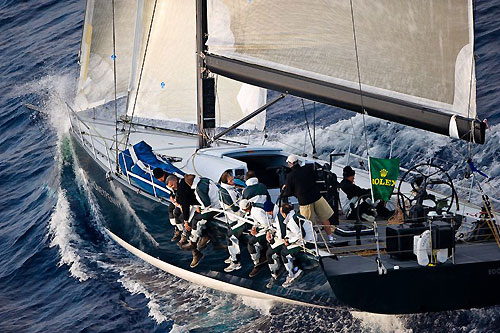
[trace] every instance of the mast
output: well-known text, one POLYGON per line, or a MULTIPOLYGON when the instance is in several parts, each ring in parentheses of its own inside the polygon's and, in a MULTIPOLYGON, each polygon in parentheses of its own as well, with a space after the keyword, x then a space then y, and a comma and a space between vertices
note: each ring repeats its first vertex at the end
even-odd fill
POLYGON ((205 115, 204 111, 206 95, 206 84, 204 84, 208 78, 208 73, 205 67, 205 57, 207 49, 206 44, 208 35, 207 14, 207 0, 196 0, 196 46, 197 68, 197 109, 198 141, 198 148, 200 149, 208 146, 205 134, 205 115))

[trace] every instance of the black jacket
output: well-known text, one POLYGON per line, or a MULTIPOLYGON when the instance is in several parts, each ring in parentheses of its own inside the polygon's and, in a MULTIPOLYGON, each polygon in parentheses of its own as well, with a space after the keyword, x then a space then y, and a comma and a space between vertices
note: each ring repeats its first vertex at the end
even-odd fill
POLYGON ((346 195, 349 200, 356 196, 359 197, 363 195, 369 194, 371 193, 371 189, 364 189, 358 186, 346 179, 343 179, 340 184, 340 187, 342 190, 346 195))
POLYGON ((283 197, 294 196, 298 199, 299 205, 303 206, 311 204, 315 202, 321 198, 321 195, 316 185, 316 177, 313 164, 307 164, 301 167, 296 163, 291 169, 286 178, 286 187, 282 194, 283 197))
POLYGON ((181 205, 183 217, 183 221, 188 221, 190 213, 190 205, 200 205, 196 198, 194 190, 187 184, 186 184, 184 179, 181 179, 178 184, 177 192, 176 197, 177 202, 181 205))

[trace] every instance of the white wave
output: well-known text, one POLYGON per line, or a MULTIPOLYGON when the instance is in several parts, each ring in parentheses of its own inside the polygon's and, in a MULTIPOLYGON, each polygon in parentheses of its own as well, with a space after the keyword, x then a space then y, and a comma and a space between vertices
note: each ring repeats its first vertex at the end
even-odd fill
POLYGON ((70 210, 68 201, 64 190, 60 189, 58 193, 58 197, 55 209, 49 221, 49 235, 51 240, 50 245, 52 247, 58 246, 61 258, 59 264, 61 266, 65 264, 69 266, 69 270, 72 276, 81 281, 85 281, 91 277, 91 275, 81 261, 81 257, 78 253, 78 245, 79 241, 72 226, 73 218, 70 210))
POLYGON ((125 209, 133 218, 137 225, 141 231, 152 243, 155 247, 159 247, 159 244, 154 238, 147 230, 145 225, 137 215, 127 199, 121 189, 111 184, 111 188, 116 197, 125 209))
POLYGON ((386 315, 355 311, 351 311, 351 315, 356 319, 360 321, 363 331, 368 332, 383 332, 406 333, 410 333, 414 331, 405 327, 403 322, 399 316, 391 315, 386 315))
POLYGON ((19 97, 34 93, 42 99, 37 106, 41 108, 44 112, 48 114, 50 125, 55 129, 60 141, 63 135, 67 133, 70 125, 68 117, 68 110, 65 104, 66 101, 72 101, 74 97, 74 89, 76 82, 76 73, 70 72, 68 73, 57 73, 49 74, 41 78, 25 83, 13 88, 10 94, 19 97))
POLYGON ((159 324, 169 320, 174 322, 173 332, 187 332, 194 329, 212 329, 217 326, 222 325, 229 327, 235 327, 248 322, 257 317, 267 316, 268 304, 257 304, 255 300, 243 299, 230 294, 222 293, 190 283, 160 270, 136 258, 123 258, 121 250, 113 245, 113 249, 109 248, 108 256, 112 261, 112 263, 99 262, 99 266, 106 270, 116 272, 121 276, 118 280, 126 290, 132 294, 142 294, 147 300, 147 306, 149 310, 149 316, 159 324))
POLYGON ((188 328, 181 325, 176 324, 175 323, 170 331, 170 333, 182 333, 189 332, 189 330, 188 328))
POLYGON ((266 300, 249 297, 242 296, 238 296, 246 306, 248 306, 259 311, 261 315, 262 315, 266 316, 270 314, 271 310, 274 306, 275 304, 274 302, 270 300, 266 300))
POLYGON ((132 294, 143 294, 148 300, 147 305, 149 309, 149 316, 153 318, 157 323, 161 323, 169 319, 161 312, 160 305, 156 300, 156 295, 148 290, 142 283, 133 280, 125 276, 125 275, 122 271, 122 277, 118 280, 122 285, 126 289, 132 294))

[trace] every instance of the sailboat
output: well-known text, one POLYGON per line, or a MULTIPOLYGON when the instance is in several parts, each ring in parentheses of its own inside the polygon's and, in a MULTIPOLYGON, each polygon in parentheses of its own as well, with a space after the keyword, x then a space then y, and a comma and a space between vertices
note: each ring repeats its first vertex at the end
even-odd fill
MULTIPOLYGON (((253 278, 247 276, 252 267, 247 253, 242 253, 243 269, 228 273, 224 272, 227 250, 208 247, 198 267, 190 268, 190 253, 180 249, 169 240, 175 227, 168 221, 172 191, 154 177, 153 169, 159 167, 182 178, 185 173, 207 178, 217 183, 223 171, 230 170, 237 180, 252 169, 275 201, 279 197, 288 153, 277 147, 244 143, 225 135, 236 129, 262 131, 265 125, 265 110, 289 95, 339 107, 478 144, 485 143, 485 125, 476 117, 473 8, 471 0, 436 1, 300 0, 291 2, 282 0, 87 0, 79 61, 80 73, 75 101, 67 103, 73 146, 87 183, 106 218, 105 227, 110 238, 138 257, 159 268, 194 283, 230 293, 298 305, 324 307, 345 305, 366 311, 382 313, 409 313, 489 306, 499 303, 500 253, 495 213, 489 206, 484 219, 480 207, 460 201, 444 170, 431 164, 407 171, 397 185, 406 224, 393 226, 379 220, 365 227, 360 220, 348 221, 340 217, 336 244, 329 244, 321 230, 317 231, 310 246, 301 246, 301 265, 306 273, 297 283, 288 288, 277 285, 266 288, 269 272, 253 278), (415 200, 425 213, 419 226, 406 213, 406 204, 424 192, 444 200, 443 208, 429 207, 420 200, 415 200), (492 238, 483 242, 459 241, 476 237, 478 225, 490 225, 492 238), (431 248, 417 248, 413 241, 429 229, 432 235, 431 248), (267 89, 282 92, 277 98, 267 102, 267 89), (450 250, 438 260, 435 250, 450 250), (451 196, 441 192, 448 183, 451 196), (419 173, 421 181, 416 185, 415 175, 419 173), (438 174, 445 181, 434 181, 438 174)), ((300 157, 301 163, 313 163, 326 178, 342 174, 343 165, 313 157, 300 157)), ((227 228, 227 212, 220 211, 214 222, 222 236, 227 228)), ((371 186, 368 171, 356 168, 357 182, 363 187, 371 186)), ((341 214, 336 197, 338 189, 334 180, 332 202, 337 220, 341 214)))

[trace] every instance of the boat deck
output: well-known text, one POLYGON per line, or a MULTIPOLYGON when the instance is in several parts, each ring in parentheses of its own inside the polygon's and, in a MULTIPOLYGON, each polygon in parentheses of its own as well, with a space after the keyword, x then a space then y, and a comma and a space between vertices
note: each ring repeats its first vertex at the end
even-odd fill
MULTIPOLYGON (((377 271, 377 264, 375 260, 376 256, 376 247, 371 244, 363 246, 349 246, 350 253, 346 253, 346 248, 338 247, 331 252, 336 254, 339 260, 335 264, 337 272, 341 275, 345 274, 366 273, 377 271), (369 255, 360 254, 361 251, 372 250, 369 255)), ((492 242, 474 243, 457 243, 455 249, 455 265, 459 265, 486 262, 498 261, 500 257, 500 248, 493 240, 492 242)), ((413 268, 420 267, 416 259, 402 260, 388 254, 384 251, 384 243, 381 241, 381 260, 386 269, 390 270, 406 268, 413 268)), ((449 265, 453 262, 449 259, 448 262, 438 265, 449 265)))

